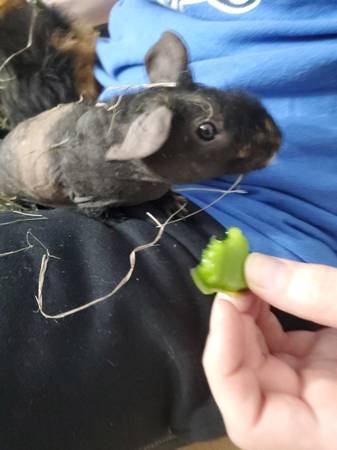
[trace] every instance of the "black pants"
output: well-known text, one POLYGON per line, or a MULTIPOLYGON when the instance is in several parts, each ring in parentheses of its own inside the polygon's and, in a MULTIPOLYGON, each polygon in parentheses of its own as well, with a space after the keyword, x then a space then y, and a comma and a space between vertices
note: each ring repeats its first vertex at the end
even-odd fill
MULTIPOLYGON (((36 299, 41 258, 45 250, 31 237, 34 247, 29 250, 0 258, 0 450, 135 450, 159 441, 151 448, 174 449, 185 443, 218 437, 224 433, 221 418, 209 391, 201 365, 201 357, 207 333, 211 299, 199 293, 192 283, 188 269, 196 265, 200 252, 211 235, 223 236, 223 228, 204 213, 168 227, 159 245, 138 255, 134 274, 129 282, 113 298, 78 314, 59 320, 46 320, 37 310, 36 299)), ((112 219, 109 226, 69 210, 42 211, 47 220, 20 222, 1 227, 0 253, 25 247, 27 230, 31 231, 59 260, 50 259, 43 286, 44 308, 48 314, 58 313, 80 305, 111 291, 129 268, 128 255, 133 248, 142 243, 151 241, 157 232, 152 223, 145 218, 145 212, 150 210, 162 223, 166 218, 160 210, 148 205, 142 208, 131 208, 127 211, 128 219, 120 222, 112 219)), ((26 218, 10 213, 1 213, 0 222, 26 218)))

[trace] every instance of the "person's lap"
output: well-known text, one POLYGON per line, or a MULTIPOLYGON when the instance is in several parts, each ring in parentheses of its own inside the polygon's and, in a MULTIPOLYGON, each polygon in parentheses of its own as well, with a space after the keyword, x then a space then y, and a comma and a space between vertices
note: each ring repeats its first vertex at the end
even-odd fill
MULTIPOLYGON (((219 413, 210 395, 201 365, 201 358, 207 333, 211 299, 201 295, 193 285, 189 271, 196 264, 202 250, 211 235, 223 236, 223 228, 204 213, 167 227, 159 245, 138 254, 134 273, 129 281, 116 295, 102 303, 60 320, 45 319, 38 311, 36 299, 41 262, 45 250, 34 236, 58 259, 50 258, 43 284, 44 311, 52 315, 74 308, 104 295, 113 289, 129 269, 129 254, 136 246, 152 241, 158 230, 145 214, 149 209, 162 223, 167 218, 163 212, 150 205, 127 209, 128 220, 111 220, 109 226, 69 210, 41 211, 46 220, 24 221, 1 227, 0 254, 26 247, 27 230, 31 230, 29 240, 34 247, 22 252, 0 257, 0 349, 1 367, 0 448, 4 450, 84 450, 120 448, 126 450, 163 440, 163 449, 173 449, 190 442, 215 438, 223 434, 224 430, 219 413)), ((4 212, 0 217, 1 223, 31 218, 4 212)))

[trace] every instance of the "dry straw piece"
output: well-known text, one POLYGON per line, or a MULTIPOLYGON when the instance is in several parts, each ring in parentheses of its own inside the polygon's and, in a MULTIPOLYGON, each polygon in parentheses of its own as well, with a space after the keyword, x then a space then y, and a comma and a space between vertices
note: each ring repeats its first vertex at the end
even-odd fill
MULTIPOLYGON (((5 60, 0 66, 0 72, 9 64, 12 59, 21 54, 27 50, 32 46, 34 29, 38 12, 37 8, 33 8, 32 11, 31 19, 29 28, 27 44, 22 48, 15 52, 7 58, 5 60)), ((0 79, 0 82, 9 82, 13 80, 13 77, 11 77, 7 79, 0 79)), ((34 5, 38 4, 36 0, 26 0, 27 2, 28 3, 32 3, 34 5)))
POLYGON ((175 216, 186 206, 187 202, 176 211, 162 224, 150 214, 147 213, 155 222, 159 229, 159 230, 154 239, 150 242, 136 247, 129 255, 130 269, 115 287, 112 291, 103 296, 88 302, 80 306, 58 314, 52 315, 46 313, 43 308, 43 289, 45 277, 47 270, 49 261, 52 256, 47 249, 45 254, 43 255, 41 263, 38 285, 38 295, 35 297, 37 302, 40 313, 47 319, 61 319, 73 315, 109 299, 121 289, 130 279, 135 269, 136 259, 136 254, 150 248, 155 246, 161 238, 167 225, 171 222, 172 218, 175 216))
POLYGON ((245 194, 247 192, 242 190, 237 190, 236 187, 242 182, 243 176, 241 173, 228 190, 222 190, 207 188, 203 189, 203 188, 181 188, 176 189, 176 192, 193 191, 198 191, 219 192, 223 193, 215 199, 210 203, 204 207, 195 211, 192 213, 182 218, 175 220, 169 223, 176 223, 182 220, 184 220, 206 210, 212 206, 217 203, 225 197, 230 194, 235 193, 245 194))

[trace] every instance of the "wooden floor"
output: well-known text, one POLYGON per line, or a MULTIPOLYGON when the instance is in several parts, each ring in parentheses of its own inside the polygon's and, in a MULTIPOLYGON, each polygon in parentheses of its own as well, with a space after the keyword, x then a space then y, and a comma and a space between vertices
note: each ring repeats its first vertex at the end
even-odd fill
POLYGON ((201 444, 196 444, 186 447, 181 448, 180 450, 238 450, 240 449, 230 442, 228 438, 224 438, 224 439, 219 440, 201 444))

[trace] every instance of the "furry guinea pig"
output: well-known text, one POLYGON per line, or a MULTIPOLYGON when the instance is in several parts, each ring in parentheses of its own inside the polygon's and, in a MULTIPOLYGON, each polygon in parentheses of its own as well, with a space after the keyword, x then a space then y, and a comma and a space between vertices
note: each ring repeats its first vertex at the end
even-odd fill
POLYGON ((195 84, 188 69, 187 51, 182 41, 174 33, 166 32, 146 55, 145 64, 151 83, 170 82, 170 86, 163 86, 147 89, 142 92, 120 96, 105 105, 82 102, 63 105, 43 113, 20 124, 2 141, 0 149, 0 192, 9 196, 16 196, 46 205, 75 205, 85 209, 137 204, 159 198, 169 191, 172 184, 192 182, 227 174, 242 173, 265 166, 274 155, 280 145, 280 133, 272 118, 260 103, 245 94, 237 92, 225 92, 195 84))
POLYGON ((39 113, 49 109, 61 103, 76 101, 82 96, 87 99, 95 99, 98 94, 98 87, 93 74, 93 68, 95 60, 95 46, 97 34, 91 27, 79 21, 71 20, 56 8, 47 6, 38 0, 31 1, 23 0, 0 0, 0 111, 7 119, 7 128, 12 128, 20 122, 39 113))

